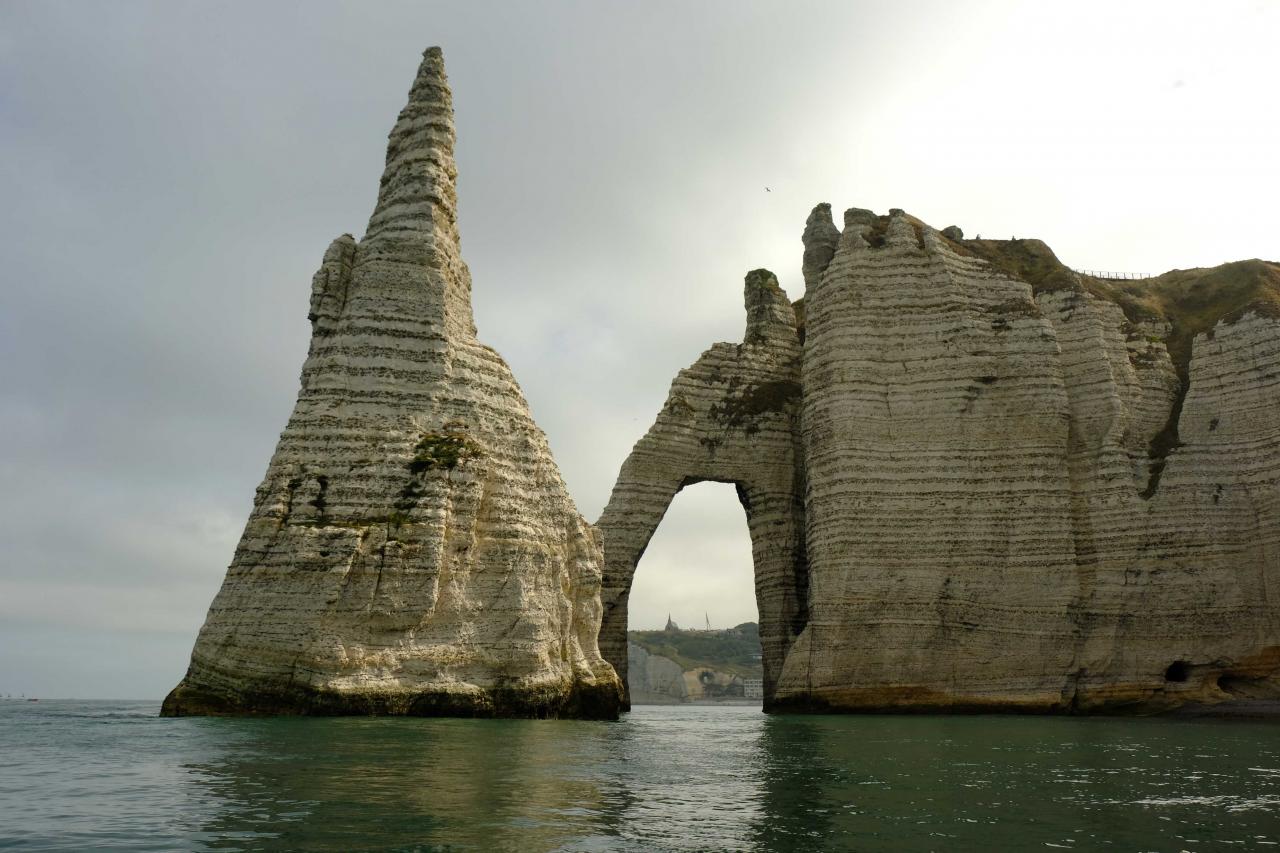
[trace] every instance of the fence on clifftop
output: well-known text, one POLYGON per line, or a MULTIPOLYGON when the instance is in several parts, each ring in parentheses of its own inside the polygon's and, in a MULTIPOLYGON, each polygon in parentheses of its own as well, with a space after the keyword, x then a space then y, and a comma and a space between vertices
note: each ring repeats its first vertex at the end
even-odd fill
POLYGON ((1079 274, 1099 279, 1114 280, 1135 280, 1148 279, 1154 276, 1148 273, 1116 272, 1076 269, 1072 270, 1079 274))

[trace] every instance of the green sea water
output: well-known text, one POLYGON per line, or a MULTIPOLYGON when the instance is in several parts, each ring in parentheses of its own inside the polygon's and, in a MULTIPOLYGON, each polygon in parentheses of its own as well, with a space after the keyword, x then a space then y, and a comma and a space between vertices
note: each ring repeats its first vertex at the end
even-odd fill
POLYGON ((0 702, 0 849, 73 851, 246 850, 512 851, 811 850, 913 851, 1086 850, 1149 851, 1277 849, 1280 845, 1280 726, 1273 722, 970 716, 775 717, 750 707, 639 707, 619 722, 493 721, 430 719, 159 719, 157 702, 5 702, 0 702))

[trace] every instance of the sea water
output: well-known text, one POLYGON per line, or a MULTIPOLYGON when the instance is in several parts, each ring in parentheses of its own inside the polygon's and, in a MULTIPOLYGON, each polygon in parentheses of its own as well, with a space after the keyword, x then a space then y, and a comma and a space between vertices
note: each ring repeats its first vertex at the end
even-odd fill
POLYGON ((914 851, 1086 850, 1149 851, 1276 849, 1280 844, 1280 726, 1273 722, 975 716, 767 716, 754 707, 640 706, 617 722, 357 718, 159 719, 157 702, 0 702, 0 849, 73 851, 248 850, 510 851, 811 850, 914 851))

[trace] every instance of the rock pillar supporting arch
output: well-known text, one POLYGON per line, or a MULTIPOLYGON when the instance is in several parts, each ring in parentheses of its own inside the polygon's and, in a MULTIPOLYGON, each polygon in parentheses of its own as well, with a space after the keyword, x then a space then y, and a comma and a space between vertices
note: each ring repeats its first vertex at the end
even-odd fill
POLYGON ((625 685, 627 672, 627 603, 636 566, 675 495, 686 486, 705 481, 734 483, 746 515, 751 539, 763 653, 766 709, 786 651, 808 619, 808 578, 805 544, 803 463, 799 427, 801 346, 793 308, 771 272, 757 269, 746 277, 747 332, 742 344, 717 343, 674 379, 667 401, 647 434, 639 441, 623 465, 609 501, 597 525, 605 541, 605 565, 602 590, 604 613, 599 641, 602 655, 612 664, 625 685))

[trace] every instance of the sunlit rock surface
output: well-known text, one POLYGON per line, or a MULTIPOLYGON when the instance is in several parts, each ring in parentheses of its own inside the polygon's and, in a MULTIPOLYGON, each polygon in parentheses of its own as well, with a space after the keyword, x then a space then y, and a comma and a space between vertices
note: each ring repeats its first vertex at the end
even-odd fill
POLYGON ((666 407, 626 461, 599 526, 606 543, 602 651, 625 675, 625 604, 637 561, 675 492, 705 478, 737 483, 751 526, 765 670, 766 708, 773 710, 883 710, 1156 711, 1280 697, 1280 269, 1258 260, 1123 283, 1083 277, 1065 268, 1039 240, 964 240, 958 227, 943 234, 899 210, 885 216, 854 208, 837 229, 825 204, 805 224, 803 270, 807 293, 790 318, 777 299, 763 312, 757 282, 773 280, 762 270, 747 277, 748 333, 742 345, 718 344, 675 379, 666 407), (761 402, 763 387, 788 389, 761 402), (752 331, 767 313, 769 334, 752 331), (768 501, 753 499, 768 482, 768 501))
POLYGON ((497 353, 478 342, 472 318, 469 273, 461 258, 456 222, 453 109, 439 49, 428 50, 391 136, 378 201, 363 240, 335 239, 313 281, 310 312, 314 332, 295 409, 277 446, 230 568, 196 642, 188 674, 164 701, 164 714, 366 713, 614 717, 622 694, 618 678, 598 652, 602 555, 599 535, 580 517, 510 370, 497 353))

